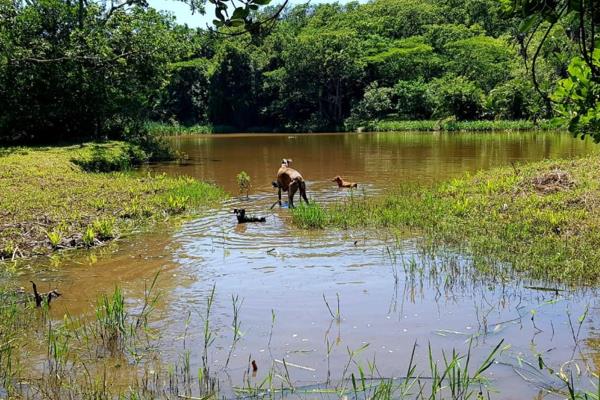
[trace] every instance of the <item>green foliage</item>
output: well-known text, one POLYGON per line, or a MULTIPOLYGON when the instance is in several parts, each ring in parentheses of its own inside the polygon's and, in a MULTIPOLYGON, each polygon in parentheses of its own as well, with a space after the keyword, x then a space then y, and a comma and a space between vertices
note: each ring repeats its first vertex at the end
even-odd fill
POLYGON ((486 110, 490 112, 497 118, 512 120, 517 120, 535 117, 541 114, 540 104, 543 102, 533 88, 530 82, 525 78, 516 78, 496 86, 490 93, 486 100, 486 110))
POLYGON ((189 198, 186 196, 173 195, 169 195, 166 200, 166 209, 168 213, 173 214, 179 214, 185 211, 187 207, 187 205, 189 198))
POLYGON ((105 217, 107 218, 97 219, 92 223, 92 228, 97 238, 102 241, 107 240, 114 238, 115 234, 115 219, 111 217, 105 217))
MULTIPOLYGON (((518 119, 547 117, 543 98, 533 94, 534 85, 525 78, 520 44, 512 39, 517 22, 502 15, 499 3, 493 0, 471 0, 464 2, 453 0, 376 0, 368 3, 301 5, 286 10, 268 36, 257 37, 203 35, 201 56, 173 64, 171 82, 177 83, 169 87, 170 100, 159 107, 155 116, 174 125, 196 123, 214 127, 225 125, 231 130, 262 131, 317 131, 347 129, 371 125, 377 120, 392 117, 399 119, 454 118, 458 119, 518 119), (184 100, 189 105, 184 112, 173 112, 184 100), (198 75, 182 78, 183 71, 189 69, 198 75), (208 121, 199 121, 197 115, 206 115, 208 121), (209 82, 208 92, 204 92, 205 83, 209 82), (194 86, 199 89, 192 95, 194 86)), ((553 41, 539 56, 539 81, 548 88, 563 72, 564 60, 571 47, 567 36, 553 31, 553 41)))
POLYGON ((386 132, 403 131, 508 131, 531 130, 550 130, 557 129, 556 125, 548 121, 541 121, 537 124, 529 120, 490 120, 468 121, 457 121, 451 118, 443 120, 385 120, 372 123, 368 125, 368 129, 372 131, 386 132))
POLYGON ((280 105, 285 107, 285 112, 280 112, 286 116, 290 127, 298 127, 301 122, 310 130, 335 129, 341 125, 350 108, 350 100, 356 93, 357 89, 356 84, 362 78, 364 71, 364 65, 360 58, 361 51, 361 44, 355 32, 351 30, 335 31, 320 30, 316 31, 308 31, 299 35, 282 55, 286 61, 285 84, 281 93, 289 93, 294 95, 288 97, 280 105))
MULTIPOLYGON (((552 96, 558 116, 562 120, 568 122, 569 130, 582 137, 587 135, 591 136, 596 142, 600 142, 600 101, 598 100, 600 93, 600 83, 594 80, 592 74, 591 70, 581 57, 574 57, 568 68, 568 77, 558 82, 556 89, 552 96)), ((600 51, 596 50, 593 55, 593 59, 594 65, 600 67, 600 51)))
POLYGON ((229 43, 225 43, 215 56, 214 69, 210 76, 210 94, 208 104, 208 114, 211 122, 215 124, 230 125, 243 129, 253 125, 256 115, 256 111, 253 106, 255 94, 254 66, 249 54, 240 46, 229 43))
POLYGON ((248 198, 251 185, 251 179, 249 175, 244 171, 242 171, 236 176, 237 184, 238 182, 239 192, 240 194, 244 193, 246 194, 246 198, 248 198))
POLYGON ((430 87, 430 96, 433 104, 434 116, 441 118, 450 116, 454 116, 459 120, 471 120, 476 119, 482 114, 484 103, 484 96, 482 90, 473 82, 461 76, 444 76, 444 77, 433 80, 430 87))
POLYGON ((189 61, 176 63, 171 65, 170 72, 169 83, 160 94, 159 103, 154 109, 154 117, 163 121, 174 121, 178 124, 187 126, 201 124, 207 124, 208 120, 208 98, 210 89, 209 62, 202 58, 189 61))
POLYGON ((600 141, 600 106, 597 100, 598 88, 600 81, 599 55, 596 48, 598 43, 596 33, 600 25, 598 17, 598 5, 596 1, 562 1, 548 2, 540 0, 527 1, 517 0, 502 0, 504 8, 513 15, 519 18, 519 30, 521 35, 539 39, 535 42, 535 55, 532 61, 532 80, 541 96, 545 98, 548 104, 552 102, 559 120, 567 125, 572 133, 582 137, 591 136, 596 142, 600 141), (540 84, 536 72, 537 54, 552 52, 555 56, 548 57, 550 62, 556 65, 561 65, 570 60, 567 71, 562 70, 562 78, 567 77, 559 81, 555 88, 547 88, 540 84), (562 34, 555 34, 562 30, 562 34), (570 46, 573 50, 569 51, 570 46))
POLYGON ((129 326, 127 322, 128 318, 128 314, 126 310, 124 297, 121 289, 117 286, 110 297, 104 293, 98 301, 96 309, 96 317, 104 344, 114 348, 115 345, 122 343, 121 339, 127 336, 130 332, 129 326))
POLYGON ((0 230, 0 258, 25 257, 48 254, 58 247, 65 248, 96 245, 101 241, 111 240, 117 236, 145 229, 149 225, 161 222, 166 215, 191 213, 215 204, 226 196, 222 190, 212 185, 185 177, 173 178, 162 175, 143 175, 120 172, 101 173, 87 172, 73 163, 73 159, 84 159, 99 148, 108 154, 118 154, 130 145, 120 142, 111 142, 102 144, 95 143, 66 147, 39 147, 16 151, 8 147, 7 155, 0 157, 0 201, 3 211, 2 223, 19 228, 0 230), (48 221, 48 227, 44 226, 40 221, 48 221))
POLYGON ((164 136, 175 136, 179 135, 200 134, 209 134, 215 132, 215 128, 211 125, 193 125, 189 126, 181 125, 178 123, 171 124, 167 123, 151 122, 146 122, 146 128, 151 135, 164 136))
POLYGON ((377 77, 383 84, 392 85, 399 80, 427 79, 438 74, 441 69, 441 60, 430 45, 424 42, 424 39, 420 37, 413 37, 405 39, 399 40, 393 42, 392 46, 379 53, 365 58, 371 68, 373 68, 377 77))
POLYGON ((62 236, 59 230, 55 229, 47 233, 47 237, 50 244, 52 248, 57 248, 59 244, 60 244, 62 240, 62 236))
POLYGON ((513 49, 503 39, 497 39, 485 36, 476 36, 446 44, 445 50, 451 60, 448 67, 449 72, 460 75, 469 80, 477 83, 479 87, 485 91, 489 91, 499 84, 510 79, 512 70, 511 63, 516 62, 517 56, 513 49))
MULTIPOLYGON (((534 88, 550 92, 558 79, 566 77, 568 63, 579 43, 565 29, 574 25, 571 19, 557 21, 556 6, 541 10, 539 2, 504 1, 506 7, 538 15, 521 24, 521 28, 541 26, 550 28, 548 35, 532 31, 530 37, 514 36, 520 22, 502 14, 501 4, 494 0, 376 0, 366 3, 299 5, 282 10, 276 7, 259 8, 269 0, 254 0, 235 5, 229 0, 210 0, 215 7, 215 27, 221 34, 179 26, 139 0, 124 3, 113 8, 106 2, 73 2, 65 0, 36 0, 24 3, 0 1, 0 141, 60 141, 90 137, 98 139, 121 137, 136 143, 147 154, 140 159, 173 157, 155 134, 174 134, 225 131, 319 131, 351 128, 391 116, 401 119, 451 118, 515 119, 549 117, 548 102, 534 88), (536 85, 523 77, 534 59, 536 67, 536 85), (278 23, 266 23, 276 14, 278 23), (525 43, 540 49, 526 49, 525 43)), ((127 160, 110 159, 98 154, 81 165, 92 172, 128 169, 127 160)), ((581 57, 590 69, 593 82, 598 81, 589 51, 581 57)), ((585 115, 590 105, 573 98, 578 105, 577 115, 585 115)), ((206 0, 186 0, 195 10, 202 10, 206 0)), ((570 125, 596 129, 590 118, 570 125)), ((567 11, 579 12, 569 3, 567 11)))
POLYGON ((101 172, 124 171, 130 170, 134 166, 148 160, 148 155, 138 146, 131 144, 94 144, 85 147, 85 151, 80 152, 71 161, 75 164, 81 167, 84 171, 91 172, 101 172))
POLYGON ((318 204, 313 202, 309 204, 303 204, 298 207, 294 208, 292 211, 293 222, 297 225, 303 228, 307 228, 320 229, 324 228, 327 224, 327 215, 324 209, 318 204))
POLYGON ((399 117, 407 119, 428 119, 433 113, 433 108, 432 100, 429 96, 427 84, 420 80, 414 81, 399 81, 394 87, 394 93, 396 100, 396 110, 399 117))
POLYGON ((0 140, 50 142, 109 136, 129 137, 140 132, 141 124, 151 105, 151 100, 162 87, 168 63, 182 52, 183 41, 178 40, 178 32, 172 28, 172 20, 153 10, 136 6, 138 0, 126 3, 134 7, 110 10, 108 3, 86 2, 74 2, 59 0, 36 0, 28 3, 3 1, 0 22, 0 46, 3 50, 0 65, 0 140))
POLYGON ((83 233, 82 238, 81 240, 83 245, 87 247, 92 247, 95 243, 96 235, 93 228, 94 227, 88 226, 83 233))
POLYGON ((351 128, 359 126, 361 122, 365 121, 378 120, 383 118, 394 110, 392 98, 394 90, 390 88, 380 88, 376 82, 367 87, 362 100, 359 101, 352 109, 350 117, 346 120, 346 124, 351 128))

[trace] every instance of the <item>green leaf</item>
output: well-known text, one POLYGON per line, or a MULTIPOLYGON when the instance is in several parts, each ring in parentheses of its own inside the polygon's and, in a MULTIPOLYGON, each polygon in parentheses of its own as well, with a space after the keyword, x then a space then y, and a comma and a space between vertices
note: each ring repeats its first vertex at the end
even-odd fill
POLYGON ((244 7, 239 7, 234 10, 234 11, 231 18, 233 20, 243 20, 247 17, 249 13, 249 9, 243 8, 244 7))
POLYGON ((520 33, 524 33, 529 31, 533 25, 539 21, 540 20, 539 15, 535 14, 529 16, 523 20, 520 24, 518 28, 520 33))

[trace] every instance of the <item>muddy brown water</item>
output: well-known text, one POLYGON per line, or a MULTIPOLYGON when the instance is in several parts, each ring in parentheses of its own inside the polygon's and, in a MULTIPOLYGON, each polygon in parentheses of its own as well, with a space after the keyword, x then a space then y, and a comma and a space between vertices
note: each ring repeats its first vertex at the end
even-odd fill
MULTIPOLYGON (((427 375, 427 346, 430 342, 436 358, 441 359, 441 349, 466 351, 469 338, 473 338, 473 362, 481 361, 502 338, 509 347, 487 374, 502 399, 536 398, 548 385, 560 386, 556 378, 540 376, 520 358, 536 365, 539 352, 552 367, 570 369, 574 358, 582 370, 598 371, 598 298, 594 288, 546 292, 529 286, 557 287, 551 282, 530 282, 486 277, 472 271, 470 258, 449 250, 423 255, 415 238, 397 238, 383 231, 346 231, 306 232, 291 227, 286 207, 269 209, 277 195, 271 185, 282 157, 293 159, 293 164, 306 178, 309 198, 322 203, 340 201, 349 196, 374 196, 399 182, 434 182, 513 162, 570 157, 599 152, 593 143, 557 133, 471 133, 449 134, 409 133, 379 133, 375 134, 218 135, 179 137, 171 139, 176 148, 188 155, 184 162, 151 165, 143 169, 174 175, 187 175, 223 186, 233 197, 218 207, 179 226, 131 237, 114 246, 84 254, 71 254, 55 264, 46 260, 21 271, 23 283, 34 277, 44 289, 57 286, 64 294, 51 311, 59 319, 65 311, 75 316, 89 313, 98 295, 120 284, 132 306, 142 302, 144 285, 160 269, 159 288, 163 294, 153 322, 161 331, 160 350, 165 361, 176 363, 186 349, 191 351, 192 372, 200 366, 203 315, 208 293, 215 284, 216 298, 211 323, 218 336, 210 351, 210 363, 222 380, 223 394, 232 395, 234 387, 242 385, 250 356, 260 367, 255 383, 261 381, 276 358, 302 367, 288 367, 295 386, 323 384, 330 374, 333 380, 341 378, 350 353, 368 344, 354 359, 365 367, 373 359, 382 377, 403 377, 415 341, 417 345, 416 359, 420 371, 427 375), (243 300, 240 312, 242 338, 234 350, 227 370, 223 370, 232 336, 232 294, 243 300), (590 312, 582 328, 580 346, 575 347, 568 321, 568 312, 576 319, 589 304, 590 312), (263 224, 237 225, 231 209, 241 207, 268 220, 263 224), (238 196, 235 175, 243 170, 253 178, 249 200, 238 196), (337 175, 359 183, 358 191, 339 191, 330 180, 337 175), (325 305, 324 296, 336 313, 338 295, 341 320, 336 322, 325 305), (182 334, 187 329, 185 349, 182 334), (328 360, 327 342, 332 345, 328 360)), ((358 370, 351 362, 350 373, 358 370)))

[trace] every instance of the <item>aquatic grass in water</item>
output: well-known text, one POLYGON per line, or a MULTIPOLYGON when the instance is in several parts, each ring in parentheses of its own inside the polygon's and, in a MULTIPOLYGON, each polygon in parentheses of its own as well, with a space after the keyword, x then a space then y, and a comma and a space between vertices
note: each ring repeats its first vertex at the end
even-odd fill
POLYGON ((325 227, 327 223, 326 219, 327 215, 324 210, 319 204, 312 202, 313 203, 306 204, 302 203, 297 207, 292 210, 292 216, 294 223, 301 227, 306 228, 316 228, 321 229, 325 227))
POLYGON ((375 121, 367 124, 367 130, 375 132, 414 131, 447 131, 451 132, 460 131, 520 131, 543 130, 555 130, 561 128, 548 121, 543 121, 538 124, 528 120, 497 120, 465 121, 457 121, 453 119, 445 120, 409 120, 405 121, 399 120, 391 120, 375 121))
MULTIPOLYGON (((208 355, 214 345, 216 333, 210 324, 215 295, 215 287, 208 293, 204 312, 204 348, 186 348, 188 323, 183 334, 183 348, 175 364, 167 364, 159 358, 155 335, 146 335, 148 329, 142 329, 158 298, 153 292, 159 274, 145 287, 144 304, 137 316, 129 310, 121 290, 117 287, 112 294, 101 296, 98 301, 95 318, 74 319, 68 316, 57 322, 49 320, 46 314, 40 319, 26 306, 0 308, 0 343, 6 343, 7 334, 14 340, 10 347, 0 346, 0 393, 7 392, 14 398, 42 397, 63 398, 198 398, 208 399, 226 397, 227 393, 221 392, 218 378, 209 371, 208 355), (34 364, 21 358, 27 353, 16 349, 26 349, 37 341, 48 348, 47 354, 34 364), (202 356, 204 365, 193 380, 192 368, 194 357, 202 356), (104 354, 105 349, 110 350, 112 354, 104 354), (18 382, 29 382, 25 386, 18 382)), ((282 398, 291 395, 300 398, 308 397, 370 399, 464 399, 503 398, 494 389, 495 382, 487 372, 494 367, 495 360, 510 347, 499 340, 478 365, 473 364, 473 339, 470 339, 466 352, 435 350, 429 344, 425 350, 428 362, 419 366, 415 361, 419 347, 415 343, 409 360, 398 360, 399 365, 407 363, 404 376, 386 377, 378 367, 374 359, 365 363, 357 357, 369 348, 368 343, 356 349, 346 348, 347 354, 344 370, 338 378, 304 386, 294 379, 294 368, 304 368, 285 359, 263 367, 264 378, 250 380, 250 359, 243 386, 233 388, 237 398, 282 398)), ((573 399, 596 399, 596 392, 580 390, 581 380, 564 368, 552 369, 542 359, 540 371, 565 383, 565 390, 556 389, 554 393, 573 399)), ((233 295, 233 348, 241 337, 241 301, 233 295)), ((574 336, 586 318, 587 311, 573 327, 574 336)), ((332 319, 341 316, 339 303, 336 312, 329 306, 332 319)))
POLYGON ((196 125, 188 126, 177 124, 173 124, 157 122, 146 122, 146 128, 150 133, 154 135, 171 136, 183 135, 198 134, 210 134, 215 132, 215 128, 211 125, 196 125))

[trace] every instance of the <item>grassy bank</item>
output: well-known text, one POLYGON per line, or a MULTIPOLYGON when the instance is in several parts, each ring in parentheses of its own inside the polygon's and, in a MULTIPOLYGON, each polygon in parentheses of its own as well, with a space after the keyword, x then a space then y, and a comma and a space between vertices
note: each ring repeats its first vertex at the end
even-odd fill
MULTIPOLYGON (((449 132, 472 131, 520 131, 543 130, 553 130, 562 129, 549 121, 540 121, 536 123, 528 120, 492 120, 470 121, 457 121, 452 119, 444 120, 392 120, 372 121, 364 125, 360 130, 370 132, 385 132, 414 131, 431 132, 442 131, 449 132)), ((243 132, 249 133, 258 132, 286 132, 286 129, 282 129, 263 127, 256 127, 242 130, 229 126, 207 125, 198 125, 188 126, 155 122, 148 122, 146 126, 149 132, 159 136, 171 136, 201 134, 243 132)), ((355 131, 355 127, 346 127, 347 131, 355 131)))
POLYGON ((156 122, 146 122, 146 129, 152 134, 162 136, 193 135, 191 134, 207 134, 216 133, 215 128, 211 125, 196 125, 188 126, 176 124, 171 124, 156 122))
POLYGON ((548 121, 541 121, 537 123, 527 120, 491 120, 469 121, 457 121, 453 119, 445 120, 409 120, 405 121, 399 120, 392 120, 374 121, 367 124, 363 129, 367 131, 378 132, 411 131, 445 131, 449 132, 468 131, 518 131, 541 130, 553 130, 560 129, 548 121))
POLYGON ((136 146, 119 142, 110 142, 102 144, 89 144, 66 147, 26 148, 0 148, 0 245, 0 259, 47 254, 55 250, 68 248, 91 247, 138 229, 144 225, 210 205, 224 197, 224 193, 216 187, 188 178, 169 178, 161 175, 140 177, 127 172, 131 167, 147 159, 147 154, 136 146))
POLYGON ((535 279, 551 279, 574 284, 600 284, 600 157, 591 157, 570 161, 546 161, 480 172, 474 176, 457 179, 432 187, 405 186, 397 188, 381 198, 356 197, 344 202, 325 208, 315 204, 295 209, 292 216, 296 225, 307 228, 319 228, 382 227, 414 232, 424 237, 428 243, 452 245, 490 262, 481 264, 490 266, 497 261, 508 262, 513 273, 522 273, 535 279))

